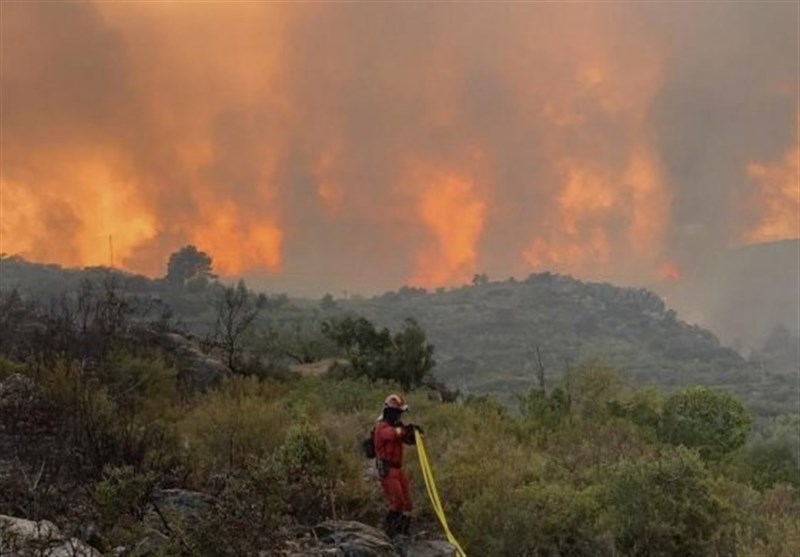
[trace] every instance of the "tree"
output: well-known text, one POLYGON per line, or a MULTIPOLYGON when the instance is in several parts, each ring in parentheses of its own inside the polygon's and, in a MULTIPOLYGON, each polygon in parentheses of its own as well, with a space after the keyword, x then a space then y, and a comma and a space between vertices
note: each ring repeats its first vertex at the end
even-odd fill
POLYGON ((336 354, 337 346, 331 338, 322 333, 319 323, 312 319, 303 319, 284 324, 277 324, 268 328, 265 332, 262 344, 265 354, 271 357, 287 358, 298 364, 305 364, 312 363, 336 354))
POLYGON ((597 360, 589 360, 576 367, 568 368, 565 375, 565 388, 570 410, 586 417, 595 419, 608 414, 608 405, 618 397, 624 386, 624 382, 617 371, 597 360))
POLYGON ((472 279, 472 286, 484 286, 489 283, 489 279, 487 273, 481 273, 479 274, 475 274, 472 279))
POLYGON ((343 352, 345 357, 349 360, 356 375, 365 376, 373 380, 383 375, 389 367, 389 358, 391 350, 392 340, 389 331, 385 328, 378 330, 370 321, 363 317, 353 318, 348 317, 342 320, 325 322, 322 326, 323 333, 334 341, 343 352))
POLYGON ((435 364, 434 355, 434 347, 427 342, 425 333, 421 326, 414 320, 410 318, 405 320, 403 327, 393 338, 393 350, 390 366, 391 378, 397 381, 406 389, 420 385, 425 377, 435 364))
POLYGON ((326 310, 330 310, 336 308, 337 304, 333 297, 330 293, 326 293, 320 301, 320 305, 321 309, 326 310))
POLYGON ((727 393, 714 391, 704 387, 692 387, 674 394, 667 398, 663 408, 659 436, 663 442, 697 449, 703 458, 714 460, 742 446, 745 442, 751 426, 750 417, 740 402, 727 393))
POLYGON ((560 425, 569 412, 569 406, 567 396, 564 390, 558 387, 548 394, 543 390, 536 388, 531 389, 526 396, 519 399, 521 413, 525 418, 529 419, 545 428, 554 429, 560 425))
POLYGON ((694 556, 715 555, 714 544, 722 522, 724 509, 714 495, 711 476, 696 454, 683 448, 669 448, 655 461, 623 461, 613 469, 604 492, 603 501, 608 523, 614 535, 616 545, 622 555, 639 556, 675 555, 694 556))
POLYGON ((222 348, 228 365, 232 370, 236 371, 241 340, 243 336, 251 326, 260 312, 265 307, 267 300, 263 294, 258 295, 248 290, 243 280, 240 280, 235 287, 221 287, 212 298, 211 303, 214 309, 216 318, 212 335, 214 339, 222 348))
POLYGON ((427 343, 424 331, 414 319, 408 319, 404 322, 403 329, 393 336, 387 328, 377 329, 367 318, 346 318, 337 322, 327 322, 323 324, 323 332, 337 344, 351 364, 355 374, 373 379, 387 379, 397 381, 405 390, 420 385, 425 377, 435 364, 433 346, 427 343))
POLYGON ((172 254, 168 260, 166 279, 172 282, 183 285, 193 279, 211 279, 216 277, 212 272, 212 258, 204 252, 199 250, 193 245, 187 245, 172 254))

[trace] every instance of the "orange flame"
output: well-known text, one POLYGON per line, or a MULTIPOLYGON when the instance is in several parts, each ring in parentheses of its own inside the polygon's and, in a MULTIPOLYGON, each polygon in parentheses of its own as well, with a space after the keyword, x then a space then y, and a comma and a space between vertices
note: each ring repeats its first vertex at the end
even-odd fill
POLYGON ((426 190, 421 194, 417 208, 420 219, 435 239, 433 245, 423 248, 417 259, 417 268, 410 280, 410 283, 427 287, 464 282, 475 272, 477 257, 477 242, 483 229, 486 204, 477 195, 471 182, 455 174, 440 173, 431 179, 426 190))
POLYGON ((659 273, 660 277, 668 281, 677 282, 682 281, 684 277, 682 272, 680 268, 677 263, 673 262, 665 262, 661 267, 659 273))
MULTIPOLYGON (((657 277, 680 278, 676 252, 695 248, 669 232, 672 225, 696 225, 711 195, 693 212, 671 208, 694 183, 670 183, 665 164, 683 164, 668 146, 679 142, 688 120, 702 104, 667 102, 697 70, 667 30, 690 15, 670 12, 669 23, 631 4, 476 6, 456 11, 432 3, 423 14, 400 3, 361 8, 325 4, 89 2, 61 1, 4 4, 2 21, 3 145, 0 173, 0 251, 67 265, 109 264, 108 236, 113 236, 115 264, 133 271, 162 275, 169 253, 190 242, 209 253, 221 275, 286 269, 325 277, 316 256, 284 252, 315 241, 327 254, 349 242, 347 252, 329 260, 351 270, 358 258, 392 254, 379 262, 381 287, 406 278, 423 286, 464 283, 477 271, 518 274, 537 269, 630 281, 657 277), (678 123, 663 134, 654 127, 673 115, 678 123)), ((748 242, 800 237, 799 144, 780 159, 747 162, 738 146, 707 166, 710 176, 724 164, 744 169, 755 185, 747 210, 758 221, 735 234, 748 242)), ((793 83, 783 51, 768 75, 793 83)), ((760 94, 750 89, 740 99, 755 113, 762 108, 760 94)), ((716 247, 725 215, 711 223, 707 250, 716 247)), ((718 59, 722 76, 739 76, 718 59)))
POLYGON ((60 169, 58 182, 50 184, 53 193, 47 196, 35 195, 25 183, 0 176, 0 189, 2 193, 0 207, 0 251, 66 265, 80 262, 86 265, 112 265, 112 257, 109 236, 113 239, 113 263, 118 263, 130 257, 137 245, 155 236, 156 224, 150 213, 143 205, 134 184, 122 180, 111 171, 105 162, 90 159, 77 162, 61 163, 55 158, 50 161, 50 167, 60 169))
POLYGON ((757 186, 749 200, 749 204, 758 216, 758 222, 744 233, 745 243, 755 243, 800 238, 800 140, 787 150, 782 158, 770 163, 751 163, 746 166, 747 175, 757 186))

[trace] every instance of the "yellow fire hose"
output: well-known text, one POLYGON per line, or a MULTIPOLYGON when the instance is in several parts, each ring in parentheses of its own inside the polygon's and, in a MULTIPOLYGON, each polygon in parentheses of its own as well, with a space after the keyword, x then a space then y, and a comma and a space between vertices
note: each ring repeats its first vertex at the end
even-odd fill
POLYGON ((423 442, 423 435, 415 429, 415 436, 417 451, 426 488, 434 510, 443 528, 449 543, 456 548, 457 555, 460 557, 466 557, 466 554, 450 530, 447 521, 438 493, 423 442))

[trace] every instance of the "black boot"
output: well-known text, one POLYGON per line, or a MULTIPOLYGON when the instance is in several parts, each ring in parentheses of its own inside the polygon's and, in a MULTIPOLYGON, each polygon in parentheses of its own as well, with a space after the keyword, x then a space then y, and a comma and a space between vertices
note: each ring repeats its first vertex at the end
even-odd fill
POLYGON ((401 515, 399 523, 399 533, 406 535, 410 535, 411 516, 407 515, 401 515))
POLYGON ((399 512, 395 511, 389 511, 385 519, 385 527, 384 529, 386 534, 390 539, 401 533, 403 516, 399 512))

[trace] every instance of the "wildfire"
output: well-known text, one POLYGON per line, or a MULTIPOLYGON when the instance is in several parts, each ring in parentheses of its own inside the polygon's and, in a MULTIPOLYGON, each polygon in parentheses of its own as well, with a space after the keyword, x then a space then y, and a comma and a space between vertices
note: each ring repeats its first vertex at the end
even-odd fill
POLYGON ((433 244, 423 248, 417 259, 417 269, 410 280, 413 285, 434 286, 464 282, 475 272, 477 259, 477 242, 483 229, 486 205, 476 194, 472 183, 456 175, 450 174, 439 174, 431 180, 418 202, 418 213, 422 222, 433 236, 433 244))
POLYGON ((659 274, 662 279, 669 281, 675 282, 682 281, 684 277, 682 272, 679 266, 674 262, 666 262, 660 267, 659 274))
POLYGON ((547 145, 555 161, 551 180, 555 189, 549 209, 522 257, 534 269, 556 268, 581 276, 636 274, 646 277, 648 273, 655 273, 666 243, 665 234, 671 222, 671 188, 664 178, 658 153, 652 143, 647 113, 662 81, 660 56, 648 44, 635 55, 618 53, 616 57, 603 48, 582 54, 588 58, 598 58, 594 63, 580 63, 561 96, 547 99, 540 112, 544 124, 550 131, 551 144, 547 145), (586 114, 599 113, 606 123, 627 139, 622 144, 611 144, 586 114), (618 56, 632 56, 630 63, 610 62, 618 56))
POLYGON ((797 142, 786 151, 782 158, 770 163, 751 163, 746 166, 746 174, 757 185, 751 197, 749 205, 755 209, 759 221, 743 235, 746 243, 764 242, 800 238, 800 142, 797 142))
POLYGON ((795 83, 797 60, 767 33, 751 28, 769 48, 747 50, 740 43, 749 27, 748 17, 731 17, 732 31, 706 50, 706 31, 719 29, 716 9, 688 6, 679 10, 625 3, 581 5, 541 3, 409 6, 403 3, 333 6, 328 4, 91 2, 65 0, 61 2, 13 2, 2 5, 2 164, 0 168, 0 251, 64 265, 108 265, 112 236, 115 266, 160 276, 170 253, 190 242, 211 255, 217 272, 228 276, 260 271, 301 276, 349 276, 368 260, 373 289, 407 281, 428 287, 464 283, 476 272, 519 274, 541 269, 612 280, 681 279, 680 267, 704 256, 691 250, 720 248, 733 221, 737 240, 756 242, 800 237, 799 144, 774 161, 746 156, 761 151, 771 131, 758 115, 786 111, 785 90, 771 91, 764 83, 795 83), (725 213, 738 192, 725 180, 733 167, 754 183, 744 219, 725 213), (760 76, 745 84, 735 62, 743 51, 755 57, 746 64, 760 76), (716 114, 712 123, 724 122, 733 106, 743 118, 699 130, 698 115, 716 114), (691 243, 682 232, 700 224, 708 241, 691 243), (694 144, 715 145, 710 157, 694 144), (675 41, 674 25, 681 25, 681 42, 675 41), (759 133, 742 133, 743 121, 759 133))
POLYGON ((115 176, 103 163, 89 160, 59 165, 60 172, 58 181, 52 184, 51 195, 34 195, 24 181, 8 179, 5 175, 0 180, 2 199, 0 206, 0 251, 67 265, 80 262, 86 265, 110 265, 112 261, 119 262, 129 257, 138 245, 152 238, 155 232, 155 221, 142 205, 134 185, 115 176))

